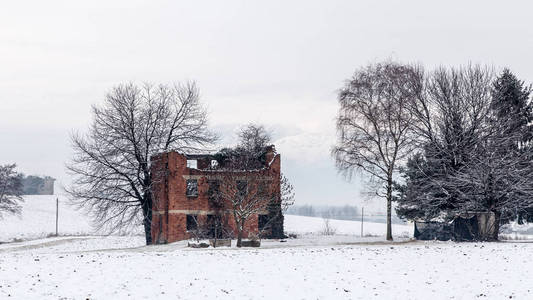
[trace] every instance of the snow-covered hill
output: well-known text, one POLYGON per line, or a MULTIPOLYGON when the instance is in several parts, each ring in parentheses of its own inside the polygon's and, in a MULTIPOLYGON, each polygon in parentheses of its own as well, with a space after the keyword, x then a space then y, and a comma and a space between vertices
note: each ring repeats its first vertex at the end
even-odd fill
MULTIPOLYGON (((307 234, 313 234, 320 233, 324 230, 325 224, 324 218, 291 215, 285 215, 285 229, 288 233, 307 234)), ((337 235, 350 235, 361 236, 361 221, 337 220, 331 219, 329 225, 334 230, 337 235)), ((363 236, 384 236, 386 232, 386 224, 384 223, 363 222, 363 236)), ((393 224, 393 235, 404 237, 412 237, 414 229, 412 225, 405 225, 393 224)))

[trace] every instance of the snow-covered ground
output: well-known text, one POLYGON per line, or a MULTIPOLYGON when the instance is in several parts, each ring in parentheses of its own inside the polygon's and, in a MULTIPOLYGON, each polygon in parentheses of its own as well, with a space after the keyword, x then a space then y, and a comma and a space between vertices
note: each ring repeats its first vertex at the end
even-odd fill
MULTIPOLYGON (((0 299, 236 299, 489 299, 533 299, 531 280, 533 273, 533 243, 521 242, 477 243, 427 242, 412 241, 407 237, 413 232, 410 225, 395 225, 396 240, 393 244, 384 241, 384 224, 364 223, 365 237, 360 238, 360 222, 331 220, 330 226, 337 228, 337 235, 323 236, 318 234, 323 228, 323 219, 286 215, 287 232, 298 233, 298 238, 285 241, 263 240, 261 248, 238 249, 234 248, 198 249, 186 248, 186 241, 165 245, 144 246, 143 236, 106 236, 86 235, 93 233, 86 217, 64 206, 63 217, 73 221, 60 226, 60 233, 85 234, 81 236, 61 236, 0 245, 0 299)), ((22 236, 26 238, 43 236, 55 229, 55 202, 43 199, 41 204, 29 205, 16 225, 11 225, 4 219, 0 224, 9 231, 1 231, 1 237, 8 240, 22 236), (47 201, 54 203, 53 209, 42 203, 47 201)))
POLYGON ((533 292, 531 281, 533 273, 533 262, 530 258, 533 248, 532 243, 485 243, 413 242, 398 244, 370 244, 300 247, 287 246, 276 248, 244 249, 193 249, 184 247, 182 243, 160 246, 142 247, 141 237, 70 238, 52 238, 52 243, 43 247, 39 245, 4 248, 9 245, 0 245, 0 298, 23 299, 232 299, 487 299, 531 299, 533 292), (132 247, 120 250, 115 248, 132 247))
POLYGON ((499 239, 502 240, 533 240, 533 223, 525 224, 520 225, 516 222, 512 222, 509 224, 504 225, 500 228, 499 239))

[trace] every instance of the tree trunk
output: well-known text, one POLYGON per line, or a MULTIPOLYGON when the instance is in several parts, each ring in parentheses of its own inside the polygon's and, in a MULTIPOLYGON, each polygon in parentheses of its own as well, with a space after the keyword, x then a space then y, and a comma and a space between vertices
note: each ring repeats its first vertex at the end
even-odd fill
POLYGON ((389 242, 393 240, 392 233, 391 215, 392 207, 392 178, 389 176, 387 183, 387 193, 386 197, 387 205, 387 221, 386 219, 387 225, 386 234, 386 238, 389 242))
POLYGON ((213 246, 215 249, 217 245, 218 235, 217 237, 218 233, 218 225, 216 219, 215 220, 214 236, 214 241, 213 246))
POLYGON ((494 241, 498 241, 499 236, 499 232, 501 217, 501 213, 499 212, 494 212, 495 216, 494 230, 493 235, 493 239, 494 241))
POLYGON ((524 224, 524 213, 522 212, 516 213, 517 215, 517 224, 522 225, 524 224))
POLYGON ((242 245, 242 241, 244 226, 244 220, 240 222, 238 222, 238 230, 237 243, 237 247, 239 247, 239 249, 242 245))
POLYGON ((144 198, 144 202, 142 203, 143 219, 143 224, 145 233, 146 245, 151 245, 152 243, 151 229, 152 215, 152 199, 151 194, 147 194, 144 198))

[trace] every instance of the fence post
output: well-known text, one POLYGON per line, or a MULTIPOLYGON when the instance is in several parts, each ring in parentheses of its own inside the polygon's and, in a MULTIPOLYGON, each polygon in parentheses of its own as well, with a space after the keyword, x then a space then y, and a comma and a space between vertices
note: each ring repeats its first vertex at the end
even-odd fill
POLYGON ((57 238, 58 234, 58 198, 56 198, 56 225, 55 230, 56 228, 56 232, 55 234, 57 238))
POLYGON ((362 207, 361 220, 361 237, 363 237, 363 230, 364 214, 364 207, 362 207))

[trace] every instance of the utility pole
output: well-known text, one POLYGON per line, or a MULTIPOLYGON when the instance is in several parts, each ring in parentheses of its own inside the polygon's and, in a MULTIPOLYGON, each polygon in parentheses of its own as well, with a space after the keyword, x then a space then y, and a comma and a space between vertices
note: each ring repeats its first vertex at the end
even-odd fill
POLYGON ((58 198, 56 198, 56 225, 55 230, 56 228, 56 232, 55 234, 57 238, 58 234, 58 198))
POLYGON ((361 220, 361 237, 363 237, 363 230, 364 214, 364 207, 362 207, 361 220))

